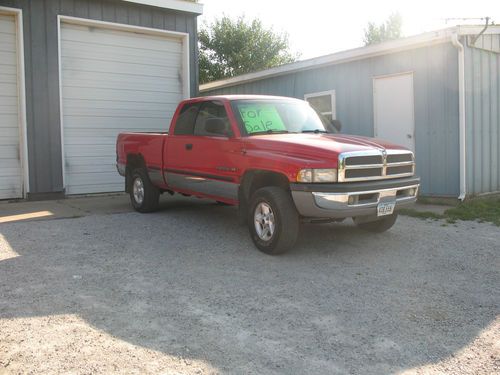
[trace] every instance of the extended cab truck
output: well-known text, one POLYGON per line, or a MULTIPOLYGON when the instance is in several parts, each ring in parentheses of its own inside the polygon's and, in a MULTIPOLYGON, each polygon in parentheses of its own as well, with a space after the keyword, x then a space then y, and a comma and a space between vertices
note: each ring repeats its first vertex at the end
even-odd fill
POLYGON ((340 221, 351 216, 358 226, 368 231, 381 232, 388 230, 396 222, 398 208, 416 202, 420 179, 414 175, 415 169, 414 156, 411 151, 381 140, 363 137, 333 134, 330 126, 304 101, 290 98, 259 96, 216 96, 191 99, 181 102, 174 115, 168 133, 120 133, 117 140, 117 166, 119 173, 125 177, 125 190, 129 192, 132 205, 138 212, 149 212, 158 209, 159 195, 164 192, 177 193, 212 199, 229 205, 238 205, 240 214, 247 222, 252 239, 257 248, 269 254, 281 253, 295 244, 301 221, 340 221))

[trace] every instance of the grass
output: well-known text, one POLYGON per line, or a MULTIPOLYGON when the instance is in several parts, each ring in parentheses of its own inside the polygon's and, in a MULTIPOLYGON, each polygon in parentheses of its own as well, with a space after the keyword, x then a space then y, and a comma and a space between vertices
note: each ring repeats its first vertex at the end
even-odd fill
POLYGON ((500 227, 500 197, 495 198, 477 198, 461 203, 455 207, 446 210, 443 214, 427 211, 418 211, 414 209, 404 209, 399 212, 402 214, 408 216, 424 219, 432 219, 434 220, 445 219, 447 223, 454 223, 458 220, 485 222, 490 222, 500 227))
POLYGON ((492 223, 500 227, 500 198, 479 198, 464 202, 457 206, 458 207, 451 208, 445 211, 445 215, 452 220, 474 220, 482 222, 484 221, 492 223))

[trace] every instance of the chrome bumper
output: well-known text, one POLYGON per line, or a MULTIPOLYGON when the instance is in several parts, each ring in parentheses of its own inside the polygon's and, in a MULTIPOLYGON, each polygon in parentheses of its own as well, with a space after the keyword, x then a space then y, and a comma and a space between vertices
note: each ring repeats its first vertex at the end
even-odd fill
POLYGON ((334 218, 339 218, 376 215, 378 203, 387 202, 395 202, 395 208, 396 210, 402 207, 415 203, 417 199, 419 185, 418 180, 414 179, 407 184, 399 184, 393 187, 387 186, 381 187, 377 187, 375 182, 373 187, 365 186, 360 189, 356 189, 352 191, 340 191, 342 192, 292 190, 292 196, 298 211, 303 217, 334 218))

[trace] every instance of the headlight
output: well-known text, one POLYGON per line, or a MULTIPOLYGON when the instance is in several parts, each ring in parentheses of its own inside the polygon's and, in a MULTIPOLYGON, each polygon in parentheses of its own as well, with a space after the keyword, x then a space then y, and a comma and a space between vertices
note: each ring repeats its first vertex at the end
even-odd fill
POLYGON ((337 169, 303 169, 298 172, 297 177, 297 181, 307 183, 326 183, 337 182, 337 169))

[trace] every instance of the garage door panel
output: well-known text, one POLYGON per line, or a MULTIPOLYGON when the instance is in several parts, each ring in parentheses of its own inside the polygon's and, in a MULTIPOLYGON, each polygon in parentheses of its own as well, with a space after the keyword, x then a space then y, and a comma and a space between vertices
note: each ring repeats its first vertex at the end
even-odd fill
MULTIPOLYGON (((17 157, 13 156, 14 157, 4 158, 0 158, 0 170, 7 169, 17 169, 20 175, 21 171, 19 168, 19 161, 17 157)), ((9 175, 12 174, 9 171, 9 175)))
POLYGON ((75 146, 82 146, 87 147, 89 142, 93 142, 97 146, 107 146, 107 147, 115 145, 116 139, 117 134, 113 136, 103 136, 100 131, 97 139, 94 133, 92 136, 83 137, 85 136, 77 137, 72 137, 68 136, 66 141, 66 145, 75 146))
POLYGON ((4 138, 14 139, 16 140, 16 144, 19 144, 19 128, 17 127, 1 127, 1 132, 2 138, 6 137, 4 138))
POLYGON ((180 83, 179 75, 162 77, 158 76, 132 75, 128 73, 119 73, 115 71, 111 72, 101 72, 77 70, 64 70, 62 73, 62 77, 65 84, 75 81, 85 81, 89 80, 95 82, 101 82, 103 81, 112 83, 117 82, 122 82, 126 80, 128 84, 141 84, 148 85, 156 83, 161 86, 167 86, 171 84, 180 83))
MULTIPOLYGON (((96 155, 111 157, 112 158, 110 162, 114 163, 115 153, 116 152, 115 148, 107 145, 98 145, 92 144, 94 145, 74 145, 74 147, 68 147, 65 149, 65 153, 68 159, 68 162, 70 162, 72 157, 92 157, 96 155)), ((68 163, 65 164, 68 165, 68 163)))
POLYGON ((15 25, 15 21, 13 16, 5 15, 0 15, 0 33, 6 34, 10 34, 11 38, 15 41, 15 36, 16 30, 15 25))
POLYGON ((0 70, 2 73, 3 74, 7 75, 11 75, 15 77, 17 76, 17 67, 16 65, 4 64, 0 64, 0 70))
POLYGON ((0 158, 9 160, 18 160, 19 158, 18 156, 19 152, 18 141, 14 144, 0 145, 0 158))
POLYGON ((113 48, 140 49, 143 50, 177 51, 181 43, 179 39, 147 34, 91 27, 87 26, 71 25, 67 24, 63 26, 65 28, 64 33, 61 38, 62 41, 76 41, 98 46, 105 46, 113 48))
POLYGON ((22 190, 16 186, 18 186, 18 185, 15 180, 9 185, 8 186, 6 181, 3 185, 2 183, 2 188, 0 188, 0 200, 5 199, 16 198, 22 196, 22 190), (8 187, 3 187, 6 186, 8 187))
POLYGON ((0 69, 0 83, 11 83, 15 84, 17 83, 17 79, 16 75, 12 74, 4 74, 2 73, 2 69, 0 69))
MULTIPOLYGON (((3 114, 0 113, 0 124, 2 125, 2 129, 7 128, 16 128, 19 133, 18 121, 19 121, 17 113, 17 105, 16 107, 6 106, 1 106, 0 111, 4 108, 7 113, 3 114)), ((1 97, 0 100, 1 102, 1 97)))
POLYGON ((126 109, 104 108, 91 108, 85 107, 81 108, 77 107, 65 107, 64 110, 65 115, 69 116, 104 117, 117 116, 121 116, 125 118, 160 118, 164 119, 166 115, 167 116, 173 115, 173 111, 146 110, 141 108, 135 109, 126 109))
POLYGON ((99 130, 104 128, 121 130, 123 128, 135 128, 144 130, 144 126, 140 125, 146 121, 151 132, 161 129, 166 130, 165 128, 166 120, 161 118, 139 118, 117 117, 93 117, 89 116, 85 117, 71 116, 64 116, 65 122, 69 124, 66 128, 70 129, 75 128, 79 128, 96 129, 96 135, 100 135, 99 130))
POLYGON ((19 143, 19 133, 17 130, 17 134, 7 135, 7 131, 2 131, 0 139, 0 147, 5 146, 13 146, 17 148, 19 143))
POLYGON ((15 52, 12 52, 0 50, 0 64, 3 65, 7 65, 16 66, 17 64, 17 57, 15 52))
POLYGON ((154 77, 148 77, 148 79, 137 79, 136 82, 117 78, 113 79, 106 78, 101 80, 96 80, 91 73, 90 75, 91 79, 79 78, 73 77, 65 79, 65 87, 79 87, 109 89, 125 90, 146 91, 163 92, 178 93, 181 86, 178 78, 165 78, 161 79, 154 77))
POLYGON ((62 40, 62 56, 77 56, 77 55, 85 57, 89 56, 108 57, 115 60, 116 56, 115 53, 129 58, 138 57, 144 58, 145 55, 149 56, 153 59, 162 60, 166 60, 170 59, 174 56, 179 57, 183 54, 181 42, 174 42, 169 48, 164 48, 164 46, 160 49, 147 49, 147 55, 142 48, 127 46, 120 47, 115 45, 113 46, 70 40, 62 40))
POLYGON ((156 103, 165 105, 171 103, 178 103, 182 96, 178 93, 168 93, 170 92, 161 93, 149 91, 120 90, 112 89, 96 89, 81 87, 83 88, 71 87, 63 87, 63 92, 66 98, 71 99, 98 100, 107 100, 111 98, 116 101, 130 102, 141 101, 146 101, 152 103, 156 103))
MULTIPOLYGON (((83 174, 108 174, 108 176, 100 175, 100 177, 104 182, 107 177, 113 181, 118 177, 113 175, 117 172, 115 163, 110 164, 108 159, 108 164, 99 163, 98 160, 93 159, 88 161, 88 163, 84 164, 78 165, 78 169, 74 170, 77 172, 73 172, 70 170, 67 171, 68 176, 75 176, 83 174)), ((79 181, 83 184, 87 181, 79 181)))
MULTIPOLYGON (((134 54, 127 53, 128 51, 110 49, 103 46, 102 51, 92 51, 86 52, 76 48, 71 48, 65 47, 63 57, 81 58, 87 60, 121 62, 127 61, 125 62, 132 64, 137 64, 149 66, 156 66, 161 67, 165 65, 165 62, 173 64, 182 59, 182 53, 167 54, 160 51, 153 56, 149 56, 149 53, 145 54, 142 50, 133 50, 134 54)), ((66 43, 62 43, 64 48, 66 43)))
POLYGON ((5 106, 11 107, 10 110, 14 109, 15 113, 19 112, 18 111, 18 98, 13 96, 1 96, 0 94, 0 115, 6 114, 10 114, 12 112, 1 112, 1 110, 6 109, 5 106))
POLYGON ((3 96, 9 96, 17 98, 17 83, 6 83, 0 82, 0 92, 2 95, 3 96))
POLYGON ((104 101, 100 100, 92 100, 70 99, 66 99, 63 103, 64 111, 68 108, 73 109, 104 110, 139 110, 143 109, 149 111, 163 111, 164 108, 167 111, 172 110, 166 106, 173 105, 173 103, 165 103, 159 109, 158 103, 151 103, 138 101, 130 102, 124 102, 112 100, 108 100, 104 101))
POLYGON ((105 184, 99 183, 95 184, 75 185, 71 190, 71 194, 86 194, 90 192, 95 193, 104 193, 122 191, 124 188, 124 183, 122 178, 122 181, 116 183, 110 184, 105 184))
POLYGON ((116 171, 116 157, 115 144, 118 133, 124 131, 166 131, 177 104, 182 98, 182 42, 178 39, 139 33, 67 24, 63 23, 61 29, 61 64, 65 166, 65 186, 68 194, 75 194, 116 191, 124 190, 123 179, 116 171))
MULTIPOLYGON (((67 176, 74 185, 99 184, 97 183, 110 184, 123 184, 123 178, 117 174, 116 167, 110 166, 104 170, 101 166, 99 171, 95 171, 97 170, 85 172, 79 171, 76 173, 68 172, 67 176)), ((123 189, 123 186, 120 187, 123 189)))
MULTIPOLYGON (((16 42, 15 38, 11 37, 15 34, 15 29, 14 32, 10 33, 0 32, 0 48, 3 48, 3 46, 8 46, 9 48, 5 50, 9 50, 8 51, 16 50, 16 42)), ((15 24, 13 23, 14 24, 10 26, 15 28, 15 24)), ((1 18, 0 20, 0 24, 2 22, 1 18)))
POLYGON ((63 58, 63 68, 69 72, 73 70, 85 72, 98 72, 115 74, 118 73, 130 75, 158 77, 177 77, 179 73, 179 69, 176 67, 166 66, 153 69, 145 69, 148 67, 126 62, 101 61, 91 60, 84 60, 77 58, 68 58, 63 58))
POLYGON ((19 119, 17 75, 17 58, 16 25, 14 16, 0 15, 0 199, 18 198, 22 196, 22 173, 20 157, 19 119))

